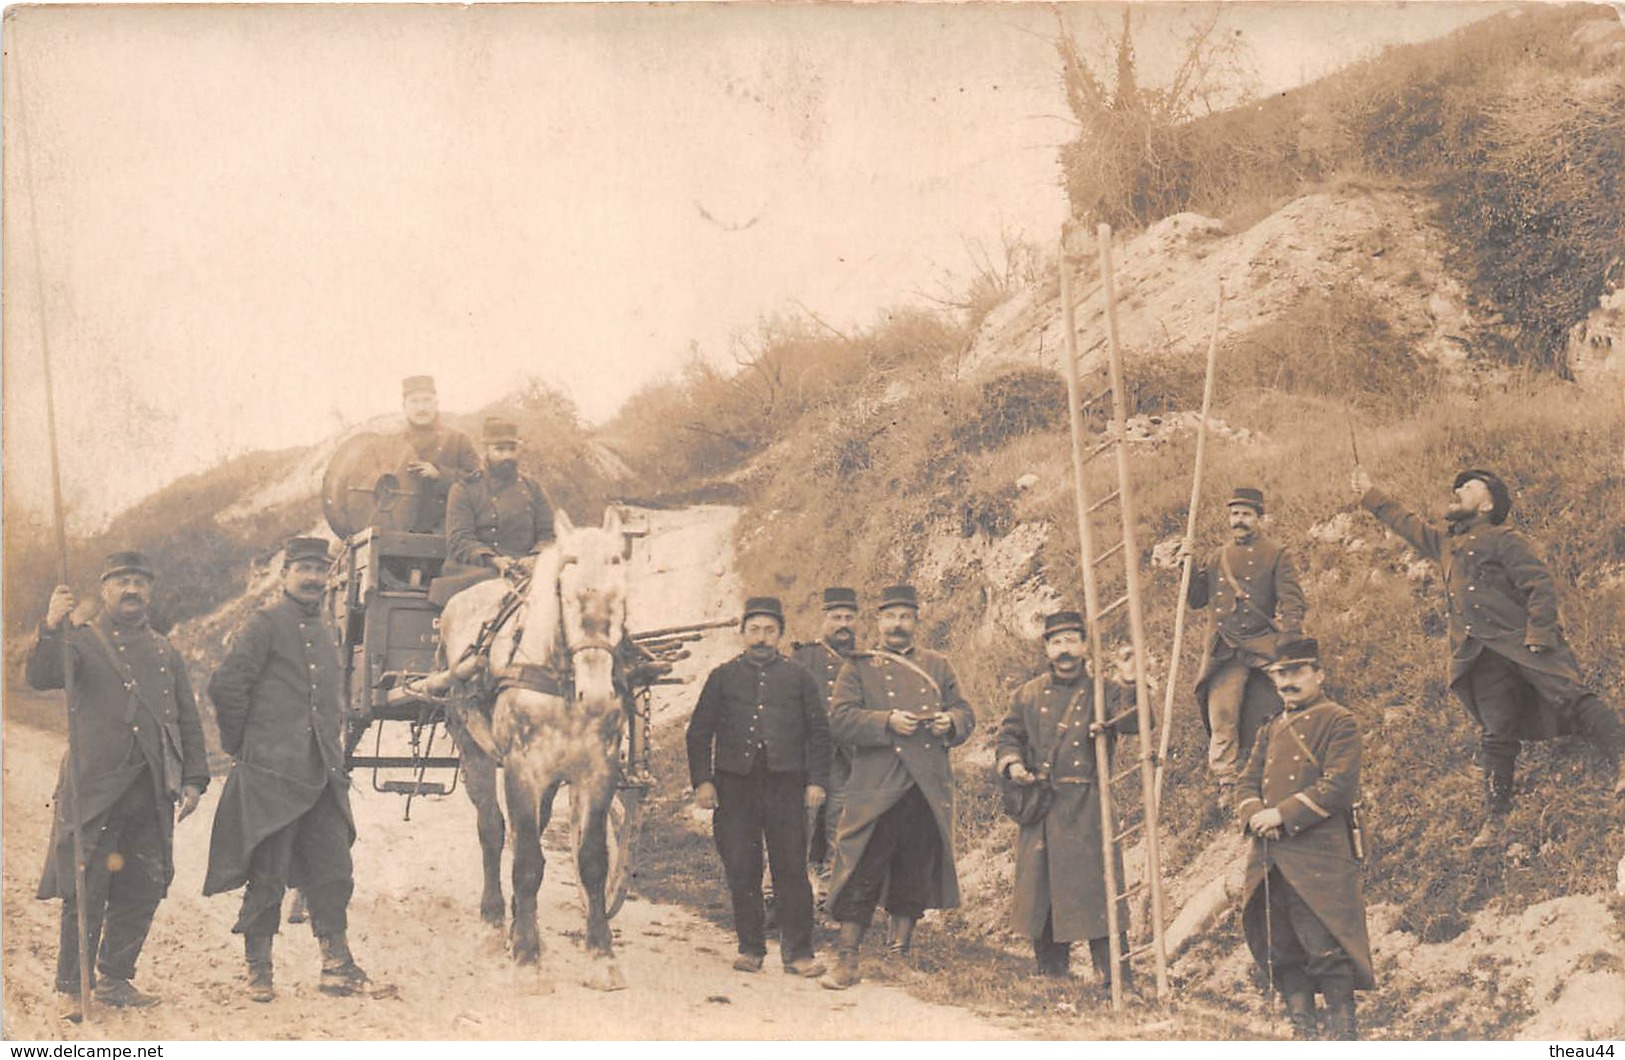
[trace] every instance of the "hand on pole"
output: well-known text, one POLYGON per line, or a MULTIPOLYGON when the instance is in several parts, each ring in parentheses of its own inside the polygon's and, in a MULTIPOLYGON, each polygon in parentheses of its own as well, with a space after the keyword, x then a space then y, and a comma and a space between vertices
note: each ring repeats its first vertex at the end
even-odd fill
POLYGON ((817 785, 807 785, 804 792, 804 809, 816 811, 825 803, 827 796, 825 789, 817 785))
POLYGON ((48 604, 45 622, 47 628, 54 631, 60 629, 77 605, 76 599, 71 589, 66 585, 57 585, 53 591, 48 604))
POLYGON ((1248 830, 1254 834, 1266 839, 1277 839, 1281 837, 1284 821, 1280 810, 1272 807, 1256 812, 1248 820, 1248 830))
POLYGON ((911 735, 918 729, 920 722, 913 713, 902 710, 891 710, 888 716, 888 726, 896 735, 907 736, 911 735))
POLYGON ((695 798, 697 806, 703 810, 715 810, 718 804, 717 791, 712 782, 704 782, 695 789, 695 798))

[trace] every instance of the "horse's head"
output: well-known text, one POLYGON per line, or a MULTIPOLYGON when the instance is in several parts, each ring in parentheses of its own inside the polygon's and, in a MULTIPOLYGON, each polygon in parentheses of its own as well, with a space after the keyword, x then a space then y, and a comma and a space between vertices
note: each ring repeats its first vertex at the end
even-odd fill
POLYGON ((612 706, 619 717, 619 702, 613 680, 615 653, 625 634, 627 581, 619 510, 608 508, 601 528, 575 528, 565 520, 559 525, 558 552, 558 583, 562 637, 570 658, 576 702, 591 709, 607 710, 612 706))

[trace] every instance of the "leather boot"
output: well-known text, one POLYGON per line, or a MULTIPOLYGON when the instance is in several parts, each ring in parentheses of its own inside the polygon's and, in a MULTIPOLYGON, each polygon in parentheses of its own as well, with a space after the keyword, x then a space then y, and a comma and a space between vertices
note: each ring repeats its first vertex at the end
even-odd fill
POLYGON ((886 957, 891 960, 904 957, 909 953, 912 935, 916 922, 914 918, 892 915, 890 919, 890 926, 886 957))
POLYGON ((319 982, 319 991, 336 996, 349 996, 369 982, 368 976, 355 962, 348 946, 345 933, 339 932, 318 937, 322 965, 319 982))
POLYGON ((1354 994, 1352 988, 1335 990, 1326 995, 1326 1013, 1329 1038, 1338 1041, 1357 1041, 1358 1037, 1354 994))
POLYGON ((1286 999, 1287 1011, 1295 1040, 1313 1041, 1318 1039, 1314 994, 1308 991, 1288 993, 1286 999))
POLYGON ((249 998, 254 1002, 265 1003, 274 1000, 272 948, 275 935, 245 935, 245 955, 248 969, 247 988, 249 998))
POLYGON ((837 947, 837 960, 834 972, 821 978, 820 983, 826 989, 843 990, 860 982, 859 956, 861 941, 866 929, 862 923, 842 921, 840 925, 837 947))

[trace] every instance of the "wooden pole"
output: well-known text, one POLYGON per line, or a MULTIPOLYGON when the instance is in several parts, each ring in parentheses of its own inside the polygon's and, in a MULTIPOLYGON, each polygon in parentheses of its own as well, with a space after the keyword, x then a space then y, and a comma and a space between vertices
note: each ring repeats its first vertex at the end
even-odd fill
MULTIPOLYGON (((24 190, 29 206, 30 233, 38 303, 37 307, 51 473, 53 510, 58 558, 59 584, 68 585, 70 576, 52 370, 48 339, 46 292, 38 219, 38 199, 35 193, 28 136, 27 102, 18 61, 17 21, 10 19, 11 53, 9 65, 19 70, 13 83, 18 107, 17 131, 24 190)), ((63 622, 61 647, 68 726, 67 775, 67 814, 70 821, 74 867, 73 890, 76 915, 80 1010, 87 1018, 90 1010, 90 962, 86 902, 85 855, 80 812, 78 731, 73 659, 71 644, 72 621, 71 613, 63 622)))
MULTIPOLYGON (((1194 556, 1187 555, 1182 565, 1171 656, 1165 690, 1158 758, 1155 771, 1155 801, 1160 811, 1164 775, 1171 735, 1172 708, 1177 689, 1186 612, 1186 600, 1193 572, 1194 556)), ((1205 377, 1191 494, 1183 543, 1188 551, 1193 547, 1197 515, 1203 481, 1209 417, 1214 389, 1216 358, 1224 293, 1222 278, 1219 282, 1215 305, 1213 328, 1207 353, 1205 377)))

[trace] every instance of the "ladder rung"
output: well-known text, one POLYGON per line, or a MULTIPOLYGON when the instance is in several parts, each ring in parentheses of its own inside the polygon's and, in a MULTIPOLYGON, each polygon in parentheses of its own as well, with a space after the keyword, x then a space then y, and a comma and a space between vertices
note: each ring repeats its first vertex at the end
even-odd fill
POLYGON ((1129 898, 1141 891, 1146 889, 1146 882, 1142 880, 1131 885, 1118 893, 1117 898, 1121 900, 1129 898))
POLYGON ((1128 602, 1130 598, 1128 594, 1125 594, 1098 612, 1094 617, 1095 622, 1099 621, 1128 602))
POLYGON ((1091 514, 1106 505, 1119 498, 1121 494, 1121 488, 1111 491, 1099 500, 1090 505, 1085 512, 1091 514))
POLYGON ((1115 834, 1114 841, 1120 841, 1142 830, 1144 826, 1144 819, 1115 834))
POLYGON ((1084 400, 1081 404, 1080 408, 1089 408, 1102 399, 1112 395, 1112 388, 1109 384, 1108 386, 1084 400))
POLYGON ((1116 439, 1112 438, 1097 444, 1084 458, 1085 464, 1098 456, 1114 447, 1117 443, 1116 439))
POLYGON ((1114 785, 1118 782, 1140 771, 1140 765, 1136 763, 1111 775, 1111 781, 1114 785))
POLYGON ((1152 940, 1135 947, 1133 947, 1124 954, 1125 959, 1132 958, 1149 951, 1153 950, 1157 945, 1157 941, 1154 937, 1152 940))
POLYGON ((1120 541, 1117 544, 1095 557, 1093 563, 1098 566, 1099 565, 1114 555, 1122 551, 1124 547, 1124 542, 1120 541))

